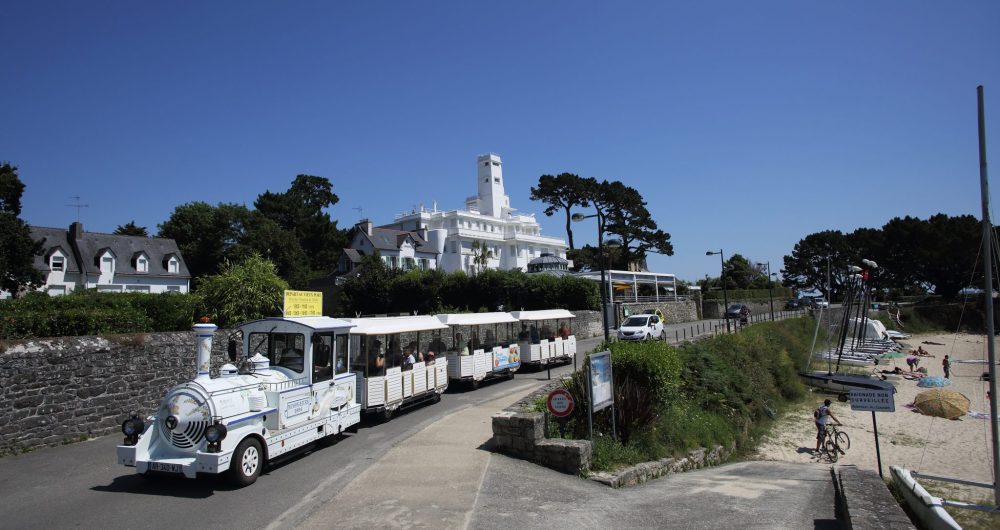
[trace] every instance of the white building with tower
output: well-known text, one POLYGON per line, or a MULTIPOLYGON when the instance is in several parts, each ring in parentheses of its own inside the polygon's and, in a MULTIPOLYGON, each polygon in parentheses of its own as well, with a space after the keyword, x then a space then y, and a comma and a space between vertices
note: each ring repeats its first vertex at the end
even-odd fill
POLYGON ((490 153, 477 157, 477 195, 466 199, 464 209, 439 211, 435 204, 432 209, 421 208, 395 217, 394 222, 381 228, 426 233, 424 238, 439 256, 437 261, 439 268, 447 272, 462 270, 470 274, 478 273, 473 246, 476 241, 490 253, 486 268, 506 270, 519 269, 526 271, 531 260, 547 253, 565 259, 568 246, 563 239, 541 235, 541 229, 533 214, 523 214, 511 207, 509 198, 505 193, 501 158, 498 154, 490 153))

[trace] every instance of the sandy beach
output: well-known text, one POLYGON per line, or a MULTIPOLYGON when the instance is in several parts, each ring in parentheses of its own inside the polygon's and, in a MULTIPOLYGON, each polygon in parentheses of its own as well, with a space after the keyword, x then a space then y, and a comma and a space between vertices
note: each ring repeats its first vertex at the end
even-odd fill
MULTIPOLYGON (((927 416, 907 407, 918 393, 929 389, 917 387, 917 381, 899 378, 895 400, 895 413, 876 413, 883 468, 887 478, 890 465, 898 465, 912 470, 984 482, 992 482, 990 463, 990 432, 988 420, 965 416, 955 421, 927 416)), ((752 458, 762 460, 776 460, 794 462, 812 462, 829 466, 829 461, 812 451, 815 446, 815 431, 812 412, 826 398, 833 399, 832 412, 843 424, 851 439, 851 447, 838 463, 855 465, 863 469, 878 470, 871 412, 852 412, 849 404, 837 401, 836 396, 817 391, 811 393, 809 406, 787 412, 780 418, 776 427, 752 458)), ((928 375, 943 376, 942 359, 947 354, 952 359, 951 384, 945 388, 962 393, 971 400, 970 411, 989 412, 986 394, 989 384, 979 378, 988 368, 985 362, 963 363, 958 360, 983 361, 987 358, 984 336, 963 334, 923 334, 904 341, 907 350, 921 346, 934 357, 921 357, 920 366, 928 369, 928 375)), ((896 359, 877 369, 892 369, 893 363, 908 372, 905 359, 896 359)))

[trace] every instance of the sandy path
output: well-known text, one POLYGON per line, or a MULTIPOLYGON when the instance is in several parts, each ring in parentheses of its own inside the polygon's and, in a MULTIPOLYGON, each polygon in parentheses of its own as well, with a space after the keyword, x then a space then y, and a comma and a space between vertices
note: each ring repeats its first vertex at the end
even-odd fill
MULTIPOLYGON (((988 420, 965 416, 957 420, 949 420, 927 416, 906 407, 918 393, 928 389, 918 387, 916 381, 899 379, 895 399, 896 412, 890 413, 876 413, 884 474, 888 477, 890 465, 897 465, 923 472, 992 483, 990 460, 990 432, 988 420)), ((833 399, 832 412, 842 422, 851 439, 851 448, 839 463, 856 465, 860 468, 878 470, 871 412, 852 412, 849 403, 838 402, 835 397, 818 391, 813 393, 808 406, 784 414, 771 434, 752 458, 796 462, 815 462, 828 465, 827 461, 812 453, 815 443, 815 429, 811 412, 827 397, 833 399)), ((960 334, 924 334, 905 341, 909 349, 921 346, 935 357, 922 357, 920 366, 926 367, 930 375, 943 375, 941 361, 946 353, 952 358, 951 389, 962 393, 971 400, 971 410, 988 412, 989 406, 986 397, 988 383, 979 379, 988 368, 985 363, 968 364, 954 362, 958 360, 986 360, 986 348, 983 336, 960 334), (924 344, 926 340, 944 345, 924 344)), ((907 371, 905 359, 896 359, 895 364, 907 371)))

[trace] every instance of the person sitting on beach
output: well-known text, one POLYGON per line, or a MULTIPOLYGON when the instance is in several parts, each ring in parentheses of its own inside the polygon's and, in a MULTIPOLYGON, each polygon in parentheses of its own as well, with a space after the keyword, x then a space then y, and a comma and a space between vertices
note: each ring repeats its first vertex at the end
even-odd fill
POLYGON ((830 399, 826 399, 823 405, 814 411, 814 418, 817 429, 816 447, 815 452, 819 452, 822 443, 826 436, 826 427, 829 419, 833 419, 839 425, 843 425, 832 413, 829 408, 832 403, 830 399))

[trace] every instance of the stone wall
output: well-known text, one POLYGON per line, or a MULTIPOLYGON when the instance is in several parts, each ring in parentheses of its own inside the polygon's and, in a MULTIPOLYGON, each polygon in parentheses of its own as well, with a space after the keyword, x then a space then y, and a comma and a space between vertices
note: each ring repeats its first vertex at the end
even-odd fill
POLYGON ((572 330, 577 339, 582 339, 600 336, 603 336, 603 324, 600 311, 579 310, 573 310, 572 312, 576 317, 572 322, 572 330))
POLYGON ((855 466, 834 466, 836 488, 839 502, 838 506, 843 513, 838 513, 838 518, 846 521, 849 528, 856 529, 886 529, 913 530, 915 527, 876 471, 860 470, 855 466))
MULTIPOLYGON (((36 447, 70 442, 118 431, 121 423, 134 410, 145 416, 153 412, 168 389, 194 377, 196 349, 194 332, 109 335, 105 337, 72 337, 0 342, 0 454, 16 453, 36 447)), ((212 355, 213 373, 224 363, 228 331, 216 331, 212 355)))
POLYGON ((616 308, 619 319, 624 319, 624 312, 627 308, 629 314, 636 314, 648 310, 659 309, 664 313, 665 319, 665 323, 670 324, 689 322, 693 322, 699 320, 697 304, 692 300, 679 300, 681 301, 637 303, 616 302, 616 308))
MULTIPOLYGON (((705 300, 702 305, 702 310, 703 318, 708 319, 721 319, 725 311, 723 302, 714 300, 705 300)), ((751 312, 755 317, 770 314, 771 306, 768 300, 761 301, 729 300, 730 305, 736 303, 742 303, 748 306, 751 312)), ((784 306, 787 300, 775 298, 774 303, 774 310, 776 314, 784 309, 784 306)))

